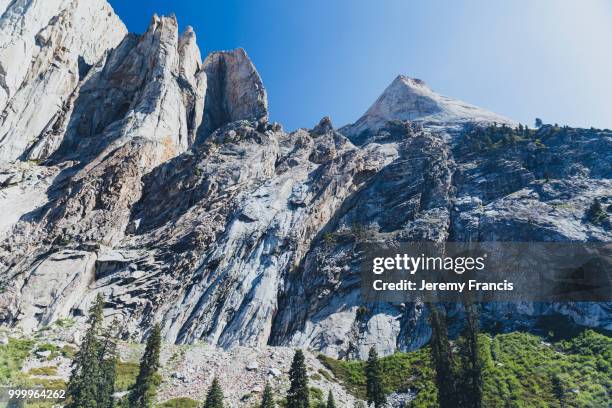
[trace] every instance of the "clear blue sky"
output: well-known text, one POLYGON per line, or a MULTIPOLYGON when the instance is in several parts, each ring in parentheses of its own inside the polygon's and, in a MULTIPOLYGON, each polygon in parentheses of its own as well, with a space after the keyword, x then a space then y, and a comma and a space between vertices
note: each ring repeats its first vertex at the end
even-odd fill
POLYGON ((203 55, 211 51, 244 47, 257 67, 268 91, 272 119, 281 122, 286 128, 311 127, 324 115, 330 115, 337 126, 355 121, 399 73, 423 79, 436 91, 481 106, 531 125, 537 115, 546 122, 588 127, 612 128, 612 0, 378 0, 216 0, 109 0, 132 32, 144 32, 153 13, 176 14, 181 26, 191 25, 195 28, 203 55))

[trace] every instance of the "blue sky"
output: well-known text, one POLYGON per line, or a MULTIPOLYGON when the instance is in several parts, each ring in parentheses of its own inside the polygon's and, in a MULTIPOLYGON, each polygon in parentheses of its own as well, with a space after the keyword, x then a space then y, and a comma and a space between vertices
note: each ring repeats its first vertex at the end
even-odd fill
POLYGON ((242 0, 109 0, 132 32, 144 32, 153 14, 176 14, 181 26, 192 25, 195 29, 204 56, 210 51, 243 47, 257 66, 268 91, 272 119, 281 122, 286 128, 311 127, 323 116, 330 115, 337 126, 355 121, 375 100, 396 75, 403 74, 425 80, 437 92, 484 107, 530 125, 536 116, 549 123, 568 124, 574 126, 612 128, 612 0, 512 0, 502 1, 480 0, 242 0))

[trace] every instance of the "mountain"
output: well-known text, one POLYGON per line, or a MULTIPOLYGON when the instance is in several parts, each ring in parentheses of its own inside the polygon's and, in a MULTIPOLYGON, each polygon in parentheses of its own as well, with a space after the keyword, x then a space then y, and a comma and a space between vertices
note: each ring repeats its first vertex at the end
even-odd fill
MULTIPOLYGON (((514 129, 512 120, 434 93, 420 81, 399 76, 359 121, 337 131, 327 117, 312 129, 289 132, 269 121, 264 83, 243 49, 212 53, 202 61, 193 29, 179 35, 175 17, 154 17, 144 35, 128 34, 105 0, 20 0, 0 3, 0 82, 2 89, 0 124, 0 324, 29 332, 68 316, 80 322, 98 292, 106 299, 105 315, 118 317, 124 339, 141 340, 154 322, 160 322, 166 342, 179 343, 210 342, 224 347, 277 345, 309 347, 336 357, 364 357, 372 344, 382 353, 420 348, 430 337, 424 304, 362 303, 359 270, 362 242, 457 241, 610 241, 612 234, 607 213, 592 221, 588 212, 596 200, 610 211, 612 184, 612 131, 563 128, 546 125, 537 130, 514 129)), ((572 324, 612 330, 612 306, 607 303, 487 304, 483 317, 485 324, 498 330, 538 330, 544 318, 565 319, 572 324)))
POLYGON ((360 119, 354 124, 343 127, 340 132, 357 141, 363 141, 384 127, 388 121, 395 120, 409 121, 419 123, 430 129, 462 129, 464 125, 468 123, 485 125, 494 123, 507 125, 515 127, 518 123, 499 115, 461 101, 437 94, 428 87, 424 81, 399 75, 360 119))

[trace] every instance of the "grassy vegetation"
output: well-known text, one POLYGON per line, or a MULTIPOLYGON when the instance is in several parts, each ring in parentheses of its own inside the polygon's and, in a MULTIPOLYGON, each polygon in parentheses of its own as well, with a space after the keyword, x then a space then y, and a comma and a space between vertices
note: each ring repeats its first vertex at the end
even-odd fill
MULTIPOLYGON (((426 391, 433 390, 433 385, 430 381, 433 376, 433 371, 430 366, 429 351, 424 349, 409 353, 398 353, 380 359, 385 390, 387 393, 415 389, 426 391)), ((352 394, 362 399, 366 398, 366 379, 364 373, 364 361, 341 361, 319 354, 319 359, 345 387, 352 394)))
POLYGON ((201 404, 197 401, 193 400, 189 398, 178 398, 170 400, 158 405, 157 404, 157 408, 198 408, 201 404))
POLYGON ((315 373, 310 375, 310 379, 313 381, 318 381, 322 380, 322 376, 318 373, 315 373))
POLYGON ((318 373, 328 381, 330 382, 334 381, 334 379, 328 371, 323 369, 319 369, 318 372, 318 373))
MULTIPOLYGON (((42 376, 57 375, 57 367, 43 367, 30 370, 27 374, 21 371, 26 358, 33 352, 35 342, 31 340, 14 339, 10 338, 8 344, 0 346, 0 385, 5 386, 14 386, 33 387, 38 386, 50 389, 65 389, 66 385, 64 381, 52 379, 38 378, 31 378, 30 375, 38 375, 42 376)), ((31 408, 50 408, 55 404, 52 402, 38 402, 27 403, 24 407, 31 408)))
POLYGON ((315 408, 316 408, 320 407, 323 402, 324 404, 325 398, 324 394, 322 390, 316 387, 310 387, 309 392, 310 390, 310 407, 315 408))
POLYGON ((30 369, 28 373, 29 375, 38 376, 55 376, 58 374, 57 369, 57 367, 53 366, 46 366, 44 367, 39 367, 30 369))
POLYGON ((10 338, 8 344, 0 346, 0 384, 5 385, 14 384, 18 381, 22 380, 22 375, 21 371, 24 361, 29 355, 34 344, 34 341, 14 339, 10 338))
POLYGON ((60 354, 61 352, 62 356, 71 360, 75 357, 77 351, 77 347, 71 346, 67 344, 68 345, 64 345, 60 350, 60 354))
MULTIPOLYGON (((607 407, 611 397, 609 393, 612 388, 612 338, 587 330, 572 339, 549 344, 538 336, 522 333, 503 334, 493 337, 481 336, 483 358, 485 363, 484 406, 516 408, 531 407, 560 407, 559 398, 563 398, 566 407, 607 407)), ((407 353, 400 353, 380 359, 384 375, 384 384, 386 392, 413 390, 419 392, 412 404, 413 408, 435 407, 437 397, 433 381, 434 373, 430 366, 428 349, 407 353)), ((364 361, 339 361, 323 356, 318 357, 348 391, 361 398, 365 397, 365 378, 363 374, 364 361)))
POLYGON ((56 379, 34 378, 30 378, 26 381, 25 385, 33 387, 41 387, 47 389, 55 389, 59 390, 62 389, 66 389, 67 383, 62 380, 56 379))
MULTIPOLYGON (((560 407, 560 399, 564 399, 564 407, 607 407, 612 397, 612 337, 587 330, 574 335, 569 339, 552 340, 525 333, 500 334, 495 336, 482 335, 480 339, 485 371, 484 396, 484 406, 508 408, 539 407, 560 407)), ((381 359, 384 386, 387 393, 394 392, 414 391, 418 394, 411 407, 416 408, 435 407, 437 403, 436 389, 433 382, 434 372, 430 365, 429 352, 427 348, 408 353, 398 353, 381 359)), ((36 351, 50 351, 54 353, 74 353, 74 349, 66 350, 50 344, 37 345, 29 340, 9 339, 9 344, 0 346, 0 385, 42 386, 48 388, 65 388, 66 384, 60 380, 45 378, 32 378, 32 376, 46 377, 57 375, 57 367, 44 367, 31 369, 28 373, 22 372, 24 361, 36 351)), ((326 368, 309 374, 312 380, 328 379, 340 383, 351 393, 360 398, 365 398, 364 361, 340 361, 321 355, 319 359, 326 368)), ((118 362, 116 386, 118 391, 125 391, 133 384, 138 373, 138 362, 118 362)), ((157 408, 196 408, 199 402, 187 398, 178 398, 161 403, 157 408)), ((313 405, 323 401, 326 397, 320 389, 314 387, 310 389, 313 405)), ((278 396, 280 401, 282 407, 282 396, 278 396)))
POLYGON ((117 391, 125 391, 129 389, 135 382, 139 369, 139 363, 125 362, 119 361, 116 366, 116 376, 115 387, 117 391))
POLYGON ((64 328, 69 328, 74 326, 76 322, 75 321, 74 319, 70 318, 61 318, 63 319, 58 319, 54 324, 59 327, 64 328))

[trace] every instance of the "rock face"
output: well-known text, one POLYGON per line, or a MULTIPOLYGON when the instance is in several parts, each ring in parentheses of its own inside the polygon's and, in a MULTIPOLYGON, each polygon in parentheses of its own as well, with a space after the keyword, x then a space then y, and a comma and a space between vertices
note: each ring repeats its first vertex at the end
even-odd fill
POLYGON ((126 29, 105 0, 78 1, 68 0, 18 0, 0 4, 2 15, 0 19, 0 113, 0 162, 23 158, 24 153, 36 143, 44 143, 46 138, 52 138, 66 113, 70 108, 74 93, 90 66, 94 65, 111 49, 117 46, 126 34, 126 29))
MULTIPOLYGON (((492 123, 514 125, 511 120, 436 94, 419 81, 399 76, 358 123, 336 130, 326 117, 313 130, 283 131, 280 125, 268 122, 266 93, 259 75, 243 50, 213 53, 202 62, 193 29, 179 35, 175 17, 154 17, 146 34, 128 34, 105 1, 11 1, 1 20, 0 82, 3 86, 0 183, 0 323, 30 331, 69 315, 80 321, 97 293, 105 295, 107 314, 120 318, 124 337, 141 340, 153 322, 160 322, 167 342, 192 343, 201 340, 224 347, 277 345, 308 347, 341 357, 364 357, 372 344, 385 354, 420 347, 428 341, 427 310, 422 304, 363 304, 360 292, 360 246, 363 242, 450 241, 611 241, 610 217, 592 223, 587 214, 596 198, 607 208, 612 203, 611 132, 546 126, 524 137, 504 125, 508 138, 483 143, 478 136, 492 123), (13 63, 10 48, 26 46, 33 65, 13 63), (84 31, 83 20, 95 28, 84 31)), ((488 304, 483 321, 508 329, 534 329, 542 316, 565 316, 575 324, 612 330, 612 307, 608 304, 488 304)))
POLYGON ((202 70, 206 75, 207 81, 206 108, 204 112, 205 119, 202 131, 204 137, 208 135, 224 124, 243 119, 267 121, 268 117, 266 92, 262 82, 254 66, 243 49, 239 49, 229 52, 215 52, 207 57, 202 70))

